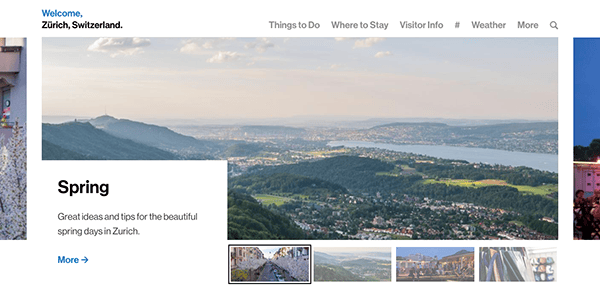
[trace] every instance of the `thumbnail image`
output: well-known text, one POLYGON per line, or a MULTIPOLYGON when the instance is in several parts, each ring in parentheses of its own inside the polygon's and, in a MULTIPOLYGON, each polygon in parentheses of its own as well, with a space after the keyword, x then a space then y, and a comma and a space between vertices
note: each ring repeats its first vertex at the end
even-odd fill
POLYGON ((455 247, 398 247, 396 250, 396 281, 474 281, 474 247, 461 248, 455 247))
POLYGON ((600 77, 600 39, 590 38, 575 38, 574 43, 574 160, 573 164, 574 178, 574 240, 600 240, 600 125, 596 125, 600 111, 600 104, 597 99, 600 88, 598 81, 600 77))
POLYGON ((481 247, 479 254, 479 281, 509 281, 548 282, 556 280, 557 270, 557 259, 556 248, 520 247, 481 247))
POLYGON ((27 99, 26 95, 27 85, 27 43, 25 38, 2 38, 0 40, 0 109, 2 113, 0 121, 0 240, 27 240, 27 147, 26 143, 27 99))
POLYGON ((315 282, 323 281, 391 281, 391 255, 390 248, 368 247, 321 247, 314 250, 314 278, 315 282))
POLYGON ((245 247, 229 246, 230 256, 230 283, 246 283, 250 282, 265 283, 310 283, 310 246, 300 247, 269 246, 245 247))
POLYGON ((537 240, 558 239, 558 203, 557 38, 124 38, 43 38, 43 91, 42 160, 172 160, 213 159, 228 160, 228 240, 383 240, 436 239, 473 240, 518 239, 537 240))

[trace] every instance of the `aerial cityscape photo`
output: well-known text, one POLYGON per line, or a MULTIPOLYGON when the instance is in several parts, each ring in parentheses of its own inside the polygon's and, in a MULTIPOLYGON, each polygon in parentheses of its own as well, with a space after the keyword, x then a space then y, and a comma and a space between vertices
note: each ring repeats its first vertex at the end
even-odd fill
POLYGON ((43 38, 43 93, 42 160, 228 160, 228 240, 408 240, 412 239, 497 240, 542 240, 558 238, 558 203, 557 38, 363 38, 43 38))

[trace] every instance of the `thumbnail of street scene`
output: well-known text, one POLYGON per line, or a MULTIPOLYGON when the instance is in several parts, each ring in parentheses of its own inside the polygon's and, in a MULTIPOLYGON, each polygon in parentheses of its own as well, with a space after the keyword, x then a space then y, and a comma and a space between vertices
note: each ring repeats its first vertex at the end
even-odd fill
POLYGON ((310 246, 297 247, 285 246, 266 246, 248 247, 230 246, 230 274, 229 283, 310 283, 310 246))

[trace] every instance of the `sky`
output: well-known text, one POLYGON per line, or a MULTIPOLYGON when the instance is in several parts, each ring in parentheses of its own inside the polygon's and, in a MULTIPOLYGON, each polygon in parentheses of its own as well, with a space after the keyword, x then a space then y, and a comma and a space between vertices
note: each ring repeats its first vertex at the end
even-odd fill
POLYGON ((258 247, 262 252, 266 259, 271 259, 273 256, 282 246, 258 246, 258 247))
POLYGON ((107 113, 116 117, 136 120, 151 119, 261 119, 281 117, 314 116, 326 118, 331 116, 400 118, 415 117, 465 119, 510 119, 557 120, 557 38, 551 38, 287 38, 43 38, 43 116, 64 116, 95 117, 107 113))
POLYGON ((600 93, 600 39, 588 39, 576 38, 574 41, 574 145, 588 146, 594 138, 600 138, 600 101, 598 97, 600 93))
POLYGON ((456 253, 461 250, 466 250, 471 252, 475 252, 473 247, 396 247, 396 256, 405 257, 411 254, 421 253, 423 255, 432 257, 436 256, 439 258, 445 257, 456 253))

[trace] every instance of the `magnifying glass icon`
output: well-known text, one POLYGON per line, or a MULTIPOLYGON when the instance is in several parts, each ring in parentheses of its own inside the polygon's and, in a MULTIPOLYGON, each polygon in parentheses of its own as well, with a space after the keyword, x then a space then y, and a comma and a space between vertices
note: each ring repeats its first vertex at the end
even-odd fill
POLYGON ((555 21, 551 21, 550 23, 550 27, 558 30, 557 25, 557 23, 555 21))

